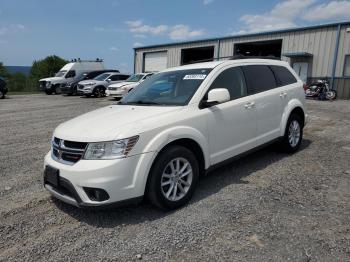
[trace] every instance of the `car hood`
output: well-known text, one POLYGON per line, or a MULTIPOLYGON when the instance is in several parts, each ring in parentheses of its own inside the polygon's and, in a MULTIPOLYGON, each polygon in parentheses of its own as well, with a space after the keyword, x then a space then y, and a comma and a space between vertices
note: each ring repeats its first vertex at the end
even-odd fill
POLYGON ((52 83, 64 82, 65 80, 65 78, 59 77, 48 77, 50 78, 45 78, 38 80, 41 81, 48 81, 52 83))
POLYGON ((104 81, 92 80, 82 80, 84 81, 80 81, 79 84, 83 85, 87 85, 93 83, 91 84, 95 85, 99 83, 104 83, 104 81))
POLYGON ((114 105, 112 105, 81 115, 58 126, 54 132, 54 136, 66 140, 84 142, 92 142, 109 141, 129 137, 140 134, 144 131, 144 127, 150 122, 154 123, 154 118, 177 112, 183 108, 181 107, 151 106, 114 105))
POLYGON ((126 85, 137 84, 140 82, 129 82, 123 81, 125 82, 121 82, 113 84, 108 87, 111 87, 118 88, 126 85))

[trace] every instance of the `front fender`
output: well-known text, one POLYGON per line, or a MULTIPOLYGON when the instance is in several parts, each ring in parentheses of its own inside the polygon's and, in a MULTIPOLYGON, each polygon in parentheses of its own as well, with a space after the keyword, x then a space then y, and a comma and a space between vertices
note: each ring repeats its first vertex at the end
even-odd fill
POLYGON ((280 135, 281 137, 284 136, 286 125, 289 117, 291 113, 295 108, 300 107, 303 111, 305 115, 305 108, 303 104, 297 99, 291 99, 285 107, 285 109, 283 113, 281 122, 280 127, 280 135))
POLYGON ((209 159, 208 148, 209 146, 207 140, 203 134, 199 131, 193 128, 186 126, 179 126, 164 130, 152 138, 149 142, 144 149, 144 152, 152 152, 150 153, 143 154, 138 164, 134 178, 134 183, 137 188, 143 192, 144 192, 146 185, 149 173, 153 163, 157 156, 160 151, 167 145, 172 142, 176 140, 183 139, 190 139, 194 141, 199 145, 202 150, 205 164, 205 168, 209 168, 209 159))

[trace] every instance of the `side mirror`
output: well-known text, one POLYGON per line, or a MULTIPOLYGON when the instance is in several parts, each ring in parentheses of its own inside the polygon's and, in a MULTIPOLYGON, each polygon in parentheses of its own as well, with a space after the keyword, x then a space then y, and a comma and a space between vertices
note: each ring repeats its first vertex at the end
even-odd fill
POLYGON ((110 78, 106 80, 108 83, 112 81, 111 80, 110 78))
POLYGON ((202 101, 201 106, 201 107, 205 108, 213 106, 217 104, 223 103, 228 101, 230 100, 230 96, 229 91, 225 88, 216 88, 211 90, 210 90, 208 94, 208 98, 206 101, 202 101))

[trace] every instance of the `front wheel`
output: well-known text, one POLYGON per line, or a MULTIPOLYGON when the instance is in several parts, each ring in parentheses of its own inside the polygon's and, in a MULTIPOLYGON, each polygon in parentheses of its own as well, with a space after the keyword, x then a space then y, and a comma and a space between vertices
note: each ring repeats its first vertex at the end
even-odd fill
POLYGON ((296 152, 299 148, 302 140, 303 134, 303 124, 301 119, 298 115, 294 114, 292 114, 288 119, 284 135, 281 142, 282 149, 287 153, 292 153, 296 152))
POLYGON ((51 89, 46 89, 45 92, 47 95, 51 95, 53 93, 51 89))
POLYGON ((99 87, 97 87, 94 92, 94 96, 98 98, 103 97, 105 94, 105 92, 103 88, 99 87))
POLYGON ((331 90, 326 92, 326 97, 328 100, 332 100, 336 99, 337 94, 335 90, 331 90))
POLYGON ((193 195, 199 176, 199 168, 197 160, 193 153, 185 147, 179 146, 171 146, 160 153, 160 154, 153 165, 150 173, 147 185, 146 194, 152 204, 162 209, 175 209, 187 203, 193 195))

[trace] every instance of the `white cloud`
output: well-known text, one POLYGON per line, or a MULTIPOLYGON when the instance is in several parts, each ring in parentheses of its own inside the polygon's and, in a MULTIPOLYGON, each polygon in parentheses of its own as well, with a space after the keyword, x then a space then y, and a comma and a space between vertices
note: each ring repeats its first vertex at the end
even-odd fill
POLYGON ((133 45, 134 47, 138 47, 143 46, 143 44, 139 42, 135 42, 133 45))
POLYGON ((245 14, 240 17, 240 22, 244 23, 239 31, 232 32, 233 34, 237 34, 254 32, 276 30, 286 28, 296 27, 302 21, 320 21, 348 19, 350 18, 350 1, 343 0, 339 1, 334 0, 327 3, 318 4, 318 0, 285 0, 276 4, 271 10, 261 14, 245 14))
POLYGON ((125 23, 131 28, 138 27, 142 26, 142 21, 140 20, 137 20, 133 21, 126 21, 125 23))
POLYGON ((334 20, 349 19, 350 17, 350 1, 332 1, 327 4, 326 3, 315 6, 311 9, 307 11, 304 17, 305 20, 312 21, 316 21, 329 20, 336 19, 334 20))
POLYGON ((8 29, 7 27, 1 27, 0 30, 0 35, 3 35, 7 33, 8 29))
POLYGON ((163 34, 164 33, 168 30, 168 26, 164 25, 152 26, 144 24, 143 24, 141 20, 136 20, 134 21, 128 21, 124 22, 128 25, 129 29, 129 31, 135 35, 147 34, 147 33, 155 35, 163 34))
POLYGON ((18 24, 14 26, 18 29, 23 29, 26 27, 22 24, 18 24))
POLYGON ((273 30, 285 28, 292 27, 296 26, 295 19, 299 16, 305 12, 305 10, 315 2, 315 0, 288 0, 279 3, 274 6, 271 10, 263 14, 259 14, 251 15, 253 14, 248 14, 241 16, 240 21, 244 24, 243 28, 239 31, 240 33, 253 32, 273 30))
POLYGON ((132 33, 135 38, 144 38, 148 35, 162 35, 167 34, 170 39, 175 40, 182 40, 200 36, 204 34, 204 30, 191 30, 189 26, 181 24, 173 26, 166 25, 162 25, 152 26, 145 24, 140 20, 136 20, 134 21, 125 21, 128 27, 130 32, 132 33))
POLYGON ((109 50, 115 52, 119 51, 119 49, 117 47, 113 46, 109 48, 109 50))
POLYGON ((204 34, 204 30, 191 30, 188 25, 179 24, 181 25, 176 25, 172 27, 169 33, 169 37, 173 40, 183 40, 187 39, 201 36, 204 34))
POLYGON ((212 3, 213 2, 215 1, 213 0, 203 0, 203 5, 208 5, 212 3))

